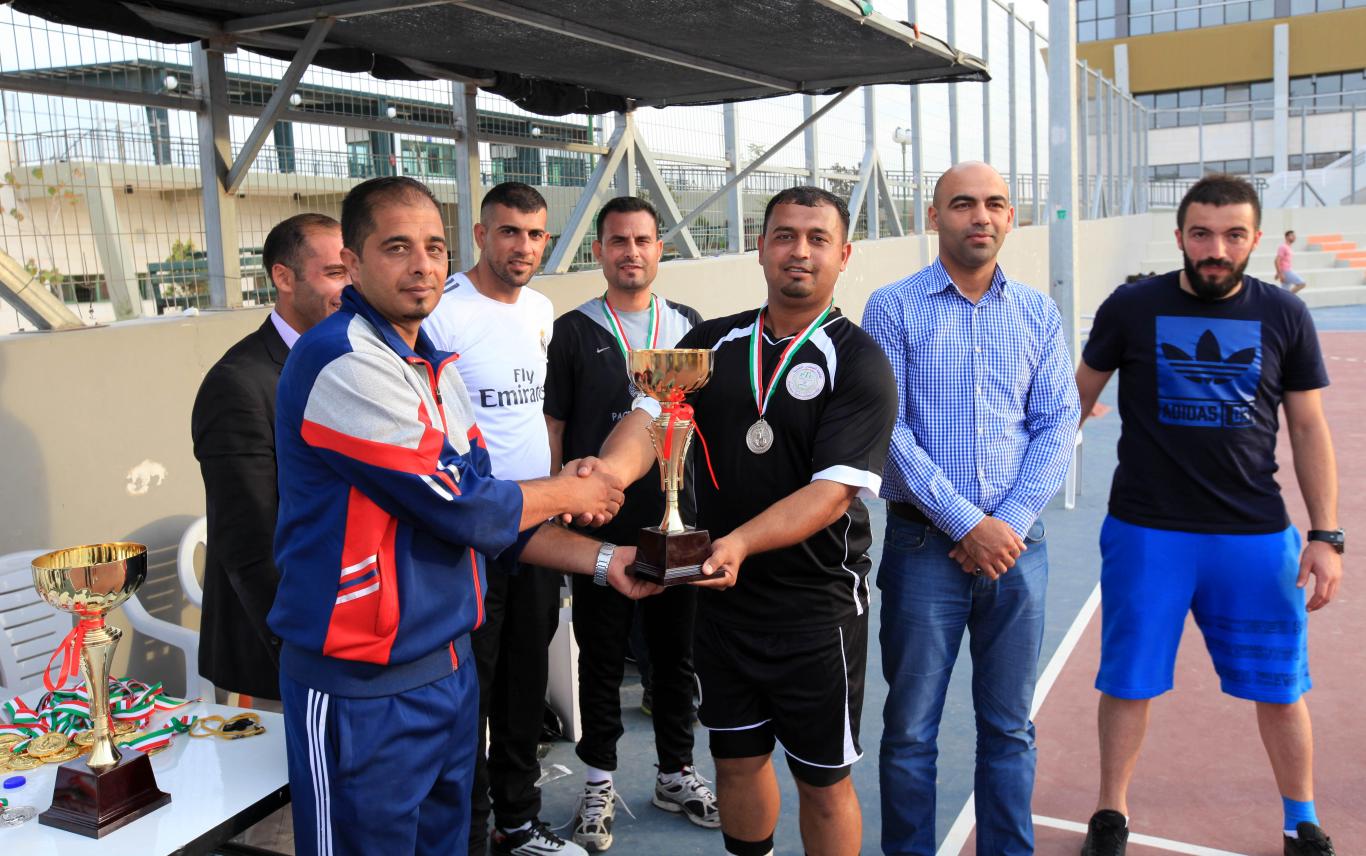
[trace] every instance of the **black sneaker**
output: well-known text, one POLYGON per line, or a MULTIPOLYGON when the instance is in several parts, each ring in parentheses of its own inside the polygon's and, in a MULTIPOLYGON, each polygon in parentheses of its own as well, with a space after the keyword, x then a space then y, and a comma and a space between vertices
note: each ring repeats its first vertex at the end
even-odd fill
POLYGON ((1090 819, 1086 839, 1080 856, 1124 856, 1128 835, 1127 821, 1123 814, 1107 809, 1096 812, 1090 819))
POLYGON ((1284 856, 1336 856, 1331 840, 1319 826, 1307 821, 1298 823, 1296 830, 1299 838, 1284 837, 1284 856))
POLYGON ((528 828, 511 832, 495 829, 491 841, 491 852, 496 856, 587 856, 587 851, 577 844, 562 839, 551 830, 540 820, 534 820, 528 828))

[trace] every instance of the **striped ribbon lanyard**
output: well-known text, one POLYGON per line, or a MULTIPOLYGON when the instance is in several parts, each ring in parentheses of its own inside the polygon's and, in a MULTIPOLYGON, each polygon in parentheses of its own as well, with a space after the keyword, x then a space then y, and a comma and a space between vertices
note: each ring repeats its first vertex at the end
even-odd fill
MULTIPOLYGON (((609 328, 624 358, 629 366, 631 347, 623 325, 616 313, 608 303, 606 292, 601 299, 603 314, 609 328)), ((645 349, 654 349, 658 344, 660 325, 660 315, 657 304, 659 299, 652 293, 647 327, 648 333, 648 338, 645 349)))
POLYGON ((762 358, 763 321, 766 307, 760 309, 751 332, 750 367, 750 381, 760 420, 762 420, 774 390, 797 352, 822 324, 833 309, 833 300, 830 305, 792 340, 784 351, 765 389, 761 378, 762 358))

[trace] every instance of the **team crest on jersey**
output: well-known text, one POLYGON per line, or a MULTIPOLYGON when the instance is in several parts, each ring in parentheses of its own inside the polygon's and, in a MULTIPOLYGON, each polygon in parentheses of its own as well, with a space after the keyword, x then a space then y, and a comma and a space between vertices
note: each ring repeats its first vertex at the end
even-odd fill
POLYGON ((826 378, 823 369, 814 363, 802 363, 792 367, 789 371, 785 381, 787 390, 793 398, 804 401, 813 399, 819 395, 825 386, 826 378))
POLYGON ((550 340, 550 336, 546 330, 542 329, 539 334, 539 341, 543 356, 548 358, 548 345, 550 340))

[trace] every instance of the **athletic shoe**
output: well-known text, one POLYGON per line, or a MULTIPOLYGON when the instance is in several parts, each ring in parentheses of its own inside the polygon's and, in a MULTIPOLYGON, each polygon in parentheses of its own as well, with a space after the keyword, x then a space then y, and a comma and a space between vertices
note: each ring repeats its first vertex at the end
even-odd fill
POLYGON ((673 813, 683 813, 693 824, 706 828, 719 828, 721 823, 716 797, 702 777, 692 767, 685 767, 679 778, 667 784, 657 779, 652 801, 655 806, 673 813))
POLYGON ((1091 817, 1085 842, 1080 856, 1124 856, 1129 832, 1124 815, 1116 811, 1106 809, 1097 812, 1091 817))
POLYGON ((1307 821, 1303 821, 1298 824, 1296 830, 1299 838, 1284 837, 1284 856, 1336 856, 1331 840, 1319 826, 1307 821))
POLYGON ((653 708, 653 703, 652 690, 649 688, 645 688, 642 693, 642 698, 639 708, 642 714, 648 716, 652 716, 653 708))
POLYGON ((600 852, 609 849, 613 842, 612 829, 614 821, 616 798, 612 781, 586 783, 578 803, 572 836, 573 842, 583 847, 589 852, 600 852))
POLYGON ((511 832, 495 829, 491 841, 491 852, 496 856, 586 856, 587 852, 577 844, 562 839, 539 820, 533 820, 528 828, 511 832))

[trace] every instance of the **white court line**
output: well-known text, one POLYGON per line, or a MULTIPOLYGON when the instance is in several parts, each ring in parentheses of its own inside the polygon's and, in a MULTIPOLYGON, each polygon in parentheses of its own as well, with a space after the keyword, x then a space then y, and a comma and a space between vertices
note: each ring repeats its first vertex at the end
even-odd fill
MULTIPOLYGON (((1135 833, 1131 832, 1128 838, 1129 843, 1151 847, 1171 852, 1193 856, 1244 856, 1244 854, 1135 833)), ((1087 824, 1042 816, 1034 815, 1033 820, 1036 825, 1085 834, 1087 830, 1087 824)))
MULTIPOLYGON (((1083 605, 1037 681, 1030 716, 1032 720, 1036 716, 1043 703, 1100 604, 1100 587, 1098 583, 1083 605)), ((975 794, 970 794, 943 842, 937 851, 936 856, 959 856, 975 823, 975 794)))

